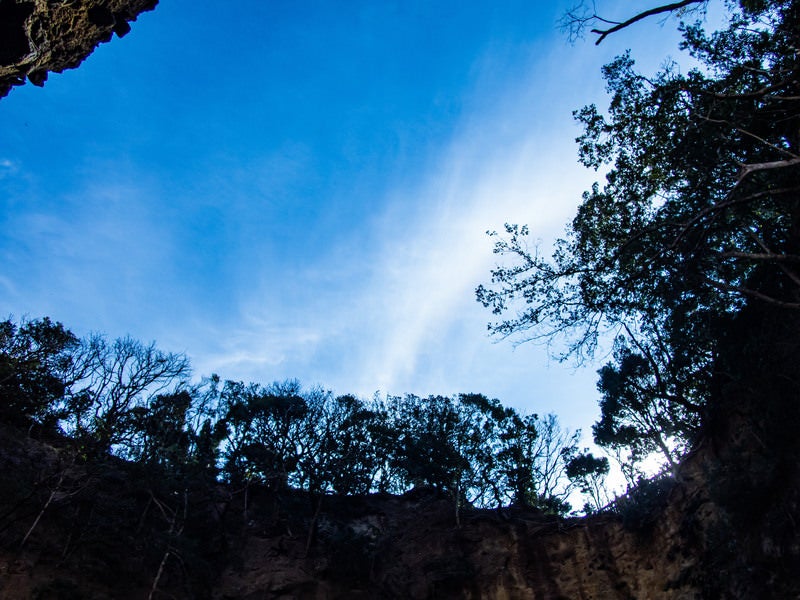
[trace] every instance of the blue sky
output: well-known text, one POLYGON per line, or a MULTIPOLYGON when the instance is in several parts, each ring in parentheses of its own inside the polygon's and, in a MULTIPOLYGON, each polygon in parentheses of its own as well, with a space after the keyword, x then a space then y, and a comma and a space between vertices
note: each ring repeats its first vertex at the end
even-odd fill
MULTIPOLYGON (((129 36, 101 46, 79 69, 52 76, 43 89, 23 85, 0 102, 0 313, 18 318, 51 315, 81 335, 97 330, 115 338, 126 334, 190 356, 196 374, 264 382, 294 378, 341 393, 444 394, 479 391, 528 412, 557 412, 566 426, 588 430, 596 417, 595 363, 579 369, 550 360, 545 347, 492 341, 485 330, 491 315, 474 301, 474 287, 487 280, 495 258, 485 231, 509 222, 527 223, 545 246, 563 231, 584 191, 598 176, 577 166, 572 110, 588 103, 606 104, 599 67, 629 46, 646 69, 654 68, 678 46, 672 30, 652 23, 612 37, 599 48, 588 41, 570 45, 555 23, 571 1, 302 2, 247 0, 229 3, 163 0, 155 11, 141 15, 129 36)), ((627 15, 626 2, 604 4, 610 14, 627 15)))

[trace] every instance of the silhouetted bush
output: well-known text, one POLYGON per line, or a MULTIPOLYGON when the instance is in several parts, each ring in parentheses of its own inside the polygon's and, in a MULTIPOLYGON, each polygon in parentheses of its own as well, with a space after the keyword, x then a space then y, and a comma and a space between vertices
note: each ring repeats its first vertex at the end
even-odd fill
POLYGON ((624 527, 630 531, 645 532, 649 531, 656 522, 666 505, 670 493, 677 483, 674 477, 669 474, 663 474, 650 479, 640 479, 636 487, 630 490, 627 495, 617 500, 612 507, 612 511, 620 515, 624 527))

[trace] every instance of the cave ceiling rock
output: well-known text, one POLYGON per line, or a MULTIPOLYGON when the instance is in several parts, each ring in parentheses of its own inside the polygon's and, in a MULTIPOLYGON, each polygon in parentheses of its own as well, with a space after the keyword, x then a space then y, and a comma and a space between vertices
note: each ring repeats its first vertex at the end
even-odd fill
POLYGON ((100 43, 110 41, 114 34, 121 38, 131 30, 130 23, 142 12, 154 9, 159 0, 0 0, 0 97, 5 97, 14 86, 21 85, 27 80, 38 86, 42 86, 50 72, 61 72, 78 66, 100 43))

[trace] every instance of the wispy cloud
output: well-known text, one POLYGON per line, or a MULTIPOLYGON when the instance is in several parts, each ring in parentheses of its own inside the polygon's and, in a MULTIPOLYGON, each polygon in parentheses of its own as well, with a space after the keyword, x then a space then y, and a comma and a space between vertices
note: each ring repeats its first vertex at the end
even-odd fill
MULTIPOLYGON (((550 239, 560 228, 574 203, 574 189, 551 190, 552 173, 542 161, 535 144, 524 138, 507 146, 506 151, 485 156, 475 150, 477 142, 467 136, 455 142, 447 157, 442 158, 444 176, 436 176, 417 194, 424 211, 407 221, 397 220, 386 223, 385 244, 380 253, 378 275, 363 295, 372 299, 373 319, 383 325, 379 346, 369 351, 363 371, 383 389, 396 390, 397 386, 411 382, 424 348, 442 337, 464 313, 465 302, 472 302, 475 285, 486 280, 494 258, 485 230, 501 226, 505 219, 530 223, 537 235, 550 239)), ((485 342, 483 323, 477 321, 474 342, 485 342)), ((452 359, 460 352, 454 348, 452 359)))
POLYGON ((7 158, 0 158, 0 180, 1 180, 7 177, 15 175, 18 172, 19 166, 16 162, 11 160, 7 158))
POLYGON ((463 373, 488 344, 484 325, 491 315, 475 309, 474 288, 486 280, 496 259, 485 230, 502 228, 504 222, 529 223, 534 234, 546 244, 561 233, 592 176, 576 165, 570 117, 535 98, 541 84, 534 64, 528 79, 508 87, 493 105, 493 110, 468 115, 464 126, 421 183, 412 189, 397 190, 379 232, 382 241, 375 278, 364 291, 364 297, 372 299, 362 310, 381 330, 364 356, 360 372, 378 388, 397 392, 420 384, 420 372, 430 371, 431 348, 440 348, 435 358, 455 375, 449 385, 455 385, 456 373, 463 373), (463 327, 472 328, 473 334, 464 337, 463 327), (417 207, 410 215, 407 206, 417 207))
MULTIPOLYGON (((265 273, 263 284, 244 297, 238 308, 239 329, 214 355, 214 360, 242 376, 252 369, 282 377, 295 376, 344 391, 367 395, 376 390, 392 393, 442 393, 510 389, 508 363, 547 371, 546 351, 538 348, 539 366, 531 365, 531 352, 516 353, 507 345, 497 347, 487 338, 485 325, 491 316, 474 301, 474 287, 486 281, 495 259, 486 229, 501 229, 504 222, 529 223, 535 236, 547 243, 560 234, 592 176, 576 165, 570 112, 560 106, 554 108, 541 93, 540 72, 533 61, 527 78, 496 92, 491 102, 481 99, 465 117, 443 152, 421 173, 405 174, 395 179, 380 202, 385 208, 378 216, 331 241, 331 253, 292 274, 292 283, 277 281, 265 273)), ((523 402, 523 392, 510 401, 523 402)), ((518 372, 518 381, 526 380, 526 374, 518 372)))
POLYGON ((99 168, 91 177, 77 182, 75 186, 53 194, 38 189, 36 181, 20 193, 25 195, 25 208, 8 215, 8 230, 1 247, 5 260, 5 284, 0 301, 22 306, 34 316, 48 315, 63 320, 78 331, 105 329, 113 335, 123 335, 138 322, 146 322, 155 297, 162 295, 162 301, 154 303, 162 308, 170 304, 163 297, 170 292, 163 282, 169 279, 171 251, 167 228, 149 208, 149 201, 153 194, 146 184, 120 177, 118 172, 99 168))

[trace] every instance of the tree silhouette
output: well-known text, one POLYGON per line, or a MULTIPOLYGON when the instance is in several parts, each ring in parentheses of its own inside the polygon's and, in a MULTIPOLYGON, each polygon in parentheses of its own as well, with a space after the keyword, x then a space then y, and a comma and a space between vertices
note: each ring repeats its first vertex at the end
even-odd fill
POLYGON ((730 6, 728 27, 708 35, 699 24, 683 26, 683 47, 700 66, 684 73, 671 63, 649 78, 637 72, 629 53, 619 57, 603 69, 612 100, 606 115, 592 104, 574 113, 585 131, 578 139, 580 161, 589 168, 606 170, 605 185, 596 184, 587 191, 565 238, 558 241, 552 259, 527 246, 528 227, 507 224, 504 236, 496 236, 495 252, 511 260, 493 270, 491 284, 477 288, 477 299, 502 318, 489 326, 495 334, 523 340, 566 340, 566 356, 581 358, 592 354, 601 335, 619 339, 615 361, 603 370, 601 384, 605 405, 603 420, 596 427, 599 443, 638 445, 637 456, 645 449, 658 449, 668 462, 675 459, 674 450, 689 445, 709 399, 719 345, 732 319, 749 303, 796 311, 800 306, 800 212, 797 199, 800 188, 800 88, 798 82, 798 2, 785 0, 768 3, 746 2, 730 6))

